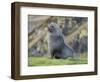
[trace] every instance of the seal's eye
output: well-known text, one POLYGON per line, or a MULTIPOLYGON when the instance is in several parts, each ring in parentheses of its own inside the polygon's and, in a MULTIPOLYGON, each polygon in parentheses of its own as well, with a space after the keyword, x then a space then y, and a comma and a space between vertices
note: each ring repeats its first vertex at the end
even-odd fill
POLYGON ((51 26, 51 28, 54 28, 54 26, 51 26))

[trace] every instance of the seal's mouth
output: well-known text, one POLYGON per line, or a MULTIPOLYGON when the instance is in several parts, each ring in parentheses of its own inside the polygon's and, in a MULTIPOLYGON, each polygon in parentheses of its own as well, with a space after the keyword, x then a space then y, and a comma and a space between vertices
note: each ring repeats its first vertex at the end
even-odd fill
POLYGON ((50 32, 54 32, 53 31, 52 29, 48 27, 48 31, 50 32))

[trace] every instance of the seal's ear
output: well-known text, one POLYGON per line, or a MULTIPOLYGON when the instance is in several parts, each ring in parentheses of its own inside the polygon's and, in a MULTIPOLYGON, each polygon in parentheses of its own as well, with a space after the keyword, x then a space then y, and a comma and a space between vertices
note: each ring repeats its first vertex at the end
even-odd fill
POLYGON ((62 29, 62 25, 59 25, 60 29, 62 29))

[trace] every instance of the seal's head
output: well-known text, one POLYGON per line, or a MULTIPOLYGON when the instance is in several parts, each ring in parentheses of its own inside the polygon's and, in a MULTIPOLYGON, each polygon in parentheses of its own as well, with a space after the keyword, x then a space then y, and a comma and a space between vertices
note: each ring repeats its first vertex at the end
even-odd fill
POLYGON ((48 29, 49 33, 54 35, 58 35, 62 34, 60 27, 57 23, 51 22, 52 23, 48 24, 48 29))

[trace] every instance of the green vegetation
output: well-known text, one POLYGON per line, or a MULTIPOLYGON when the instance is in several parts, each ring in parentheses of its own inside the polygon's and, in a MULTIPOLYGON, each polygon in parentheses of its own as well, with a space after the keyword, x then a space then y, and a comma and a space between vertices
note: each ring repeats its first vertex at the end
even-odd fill
POLYGON ((28 59, 28 66, 46 66, 59 65, 69 65, 82 64, 87 64, 87 54, 85 53, 83 54, 82 55, 81 53, 80 58, 76 59, 78 58, 71 59, 73 58, 63 59, 54 59, 47 57, 39 57, 29 56, 28 59))

